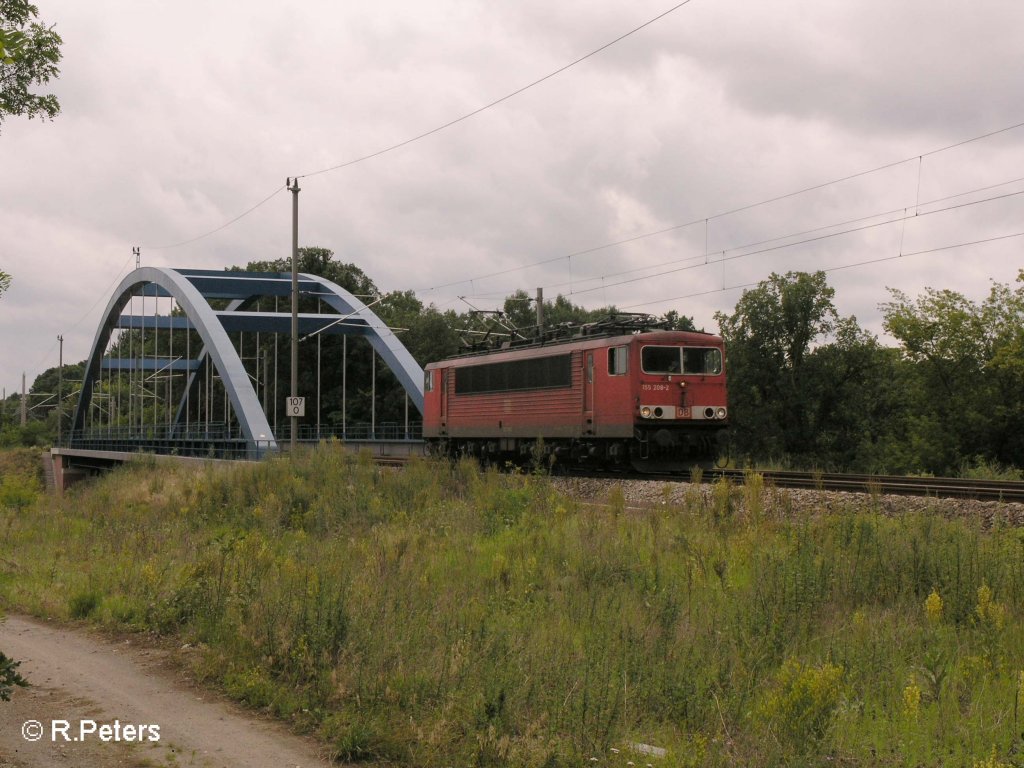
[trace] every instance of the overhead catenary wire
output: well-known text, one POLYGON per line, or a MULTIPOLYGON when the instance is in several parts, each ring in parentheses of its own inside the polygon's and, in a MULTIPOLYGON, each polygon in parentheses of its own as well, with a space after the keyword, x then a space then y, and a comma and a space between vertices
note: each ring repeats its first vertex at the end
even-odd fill
MULTIPOLYGON (((295 179, 309 178, 345 168, 379 157, 443 131, 507 101, 553 78, 600 53, 664 18, 693 0, 683 0, 659 14, 584 55, 535 80, 472 111, 422 133, 365 155, 296 176, 295 179)), ((142 246, 149 250, 168 250, 197 242, 221 231, 249 215, 264 205, 287 187, 279 186, 257 203, 236 216, 217 227, 199 235, 169 244, 142 246)))
MULTIPOLYGON (((906 213, 902 216, 826 234, 819 235, 788 243, 761 248, 727 257, 725 255, 726 251, 720 251, 724 258, 716 259, 712 263, 725 262, 828 239, 844 235, 876 228, 912 219, 924 217, 994 201, 1024 195, 1023 190, 978 200, 952 205, 931 211, 919 213, 906 213)), ((665 275, 706 265, 702 264, 688 266, 638 278, 608 284, 609 288, 665 275)), ((601 288, 588 288, 574 293, 592 292, 601 288)), ((900 251, 903 256, 913 255, 900 251)), ((574 295, 572 290, 566 295, 574 295)))
MULTIPOLYGON (((709 254, 702 252, 695 255, 632 269, 582 279, 582 283, 602 281, 600 285, 588 288, 575 288, 573 284, 581 282, 579 276, 573 281, 564 281, 541 286, 548 291, 570 286, 570 290, 564 295, 569 296, 596 291, 688 270, 732 260, 809 243, 833 237, 915 219, 935 214, 1023 195, 1024 191, 1017 191, 953 205, 931 211, 908 213, 906 208, 898 208, 774 237, 717 250, 713 254, 722 254, 723 258, 707 261, 709 254), (771 248, 759 248, 770 244, 853 224, 857 224, 884 216, 890 217, 902 212, 901 216, 866 225, 782 244, 771 248), (613 283, 606 282, 608 278, 620 277, 666 266, 677 265, 699 260, 700 263, 613 283), (724 258, 724 254, 758 247, 760 250, 746 252, 724 258)), ((1024 177, 1014 179, 918 203, 916 208, 920 208, 1021 182, 1024 177)), ((474 298, 500 298, 511 291, 474 295, 474 298)))
MULTIPOLYGON (((866 260, 822 269, 822 272, 829 273, 874 264, 897 260, 903 258, 939 252, 1017 238, 1024 237, 1024 231, 970 241, 962 242, 910 252, 901 252, 895 255, 866 260)), ((708 295, 758 286, 758 282, 733 285, 723 288, 716 288, 679 296, 662 298, 623 306, 622 309, 629 309, 708 295)))
POLYGON ((252 206, 228 221, 217 227, 202 234, 174 243, 162 245, 147 245, 141 246, 147 250, 167 250, 180 247, 197 242, 221 231, 251 214, 267 203, 288 187, 281 185, 276 188, 268 195, 252 206))
MULTIPOLYGON (((118 270, 114 278, 110 283, 105 290, 97 294, 97 298, 91 306, 66 329, 68 330, 74 330, 94 311, 99 304, 108 299, 111 291, 122 278, 122 276, 128 266, 135 257, 133 253, 121 266, 118 270)), ((52 356, 54 350, 58 347, 58 342, 54 341, 39 357, 35 362, 25 370, 32 371, 39 370, 46 360, 52 356)))
POLYGON ((534 268, 602 251, 698 225, 706 226, 708 222, 802 195, 913 162, 919 162, 923 158, 942 153, 1024 127, 1024 121, 1013 124, 905 158, 815 184, 709 215, 700 217, 684 223, 676 224, 587 248, 495 271, 463 278, 433 286, 414 289, 417 293, 426 293, 534 268))
MULTIPOLYGON (((927 212, 917 213, 907 213, 902 216, 817 236, 807 238, 789 243, 771 246, 726 257, 727 251, 719 251, 723 257, 709 262, 717 264, 815 242, 847 234, 864 231, 916 218, 924 217, 997 200, 1024 195, 1024 190, 965 203, 953 205, 927 212)), ((614 287, 701 267, 706 264, 699 264, 682 267, 642 277, 607 284, 607 287, 614 287)), ((569 296, 601 290, 602 286, 574 291, 570 291, 565 295, 569 296)), ((902 256, 918 255, 919 254, 904 253, 900 252, 902 256)))
MULTIPOLYGON (((1023 121, 903 159, 744 205, 690 221, 566 254, 481 275, 426 288, 417 288, 415 292, 427 292, 540 266, 565 259, 571 264, 572 258, 589 254, 700 224, 706 225, 710 221, 797 196, 902 165, 915 160, 920 164, 923 158, 944 152, 1023 127, 1023 121)), ((381 156, 442 131, 513 98, 590 58, 658 21, 692 1, 684 0, 611 41, 538 79, 479 108, 418 135, 368 154, 300 175, 295 178, 308 178, 344 168, 381 156)), ((196 242, 219 232, 247 216, 264 205, 287 187, 278 186, 268 196, 223 224, 200 235, 170 244, 143 246, 150 250, 168 250, 196 242)))
POLYGON ((564 72, 611 47, 671 14, 692 0, 684 0, 666 10, 636 27, 567 64, 483 106, 420 134, 368 154, 335 164, 324 168, 299 175, 298 178, 308 178, 338 170, 384 155, 443 131, 507 101, 564 72))

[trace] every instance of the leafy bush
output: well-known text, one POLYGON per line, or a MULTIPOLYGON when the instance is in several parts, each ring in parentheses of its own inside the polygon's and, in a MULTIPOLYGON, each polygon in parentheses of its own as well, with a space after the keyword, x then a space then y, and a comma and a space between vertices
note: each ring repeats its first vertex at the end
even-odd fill
POLYGON ((843 667, 827 662, 813 667, 790 657, 783 665, 776 676, 774 687, 761 704, 759 712, 785 749, 790 752, 812 752, 825 735, 834 718, 842 697, 843 667))
POLYGON ((26 687, 30 684, 17 672, 17 667, 20 666, 20 662, 15 662, 0 651, 0 701, 10 701, 14 686, 26 687))
POLYGON ((102 596, 92 589, 78 592, 71 596, 68 603, 70 618, 79 619, 83 619, 88 617, 94 613, 99 606, 102 600, 102 596))

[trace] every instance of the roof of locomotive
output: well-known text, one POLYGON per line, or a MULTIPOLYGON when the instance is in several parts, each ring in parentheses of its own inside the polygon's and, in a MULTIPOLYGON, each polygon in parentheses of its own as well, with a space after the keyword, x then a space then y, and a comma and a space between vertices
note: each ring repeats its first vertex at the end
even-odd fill
POLYGON ((424 368, 431 369, 450 364, 469 364, 484 359, 500 356, 505 359, 512 359, 532 356, 539 352, 550 352, 554 354, 578 349, 607 347, 630 343, 636 340, 643 342, 706 343, 722 342, 720 336, 702 331, 659 329, 648 329, 629 332, 585 334, 546 340, 514 343, 505 342, 502 346, 468 352, 452 356, 440 361, 430 363, 424 368))

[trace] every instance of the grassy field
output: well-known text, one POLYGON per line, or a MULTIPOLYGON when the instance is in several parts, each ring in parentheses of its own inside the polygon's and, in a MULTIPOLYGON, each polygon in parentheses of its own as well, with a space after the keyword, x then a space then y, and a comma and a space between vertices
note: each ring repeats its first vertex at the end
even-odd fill
POLYGON ((719 483, 710 495, 639 511, 628 509, 615 489, 603 505, 589 506, 557 494, 546 477, 481 472, 473 465, 418 461, 399 473, 325 445, 307 455, 226 469, 187 470, 140 463, 59 498, 44 497, 27 471, 0 462, 0 604, 11 610, 171 635, 195 647, 186 656, 198 676, 252 706, 269 710, 331 744, 339 758, 414 766, 538 766, 913 765, 994 766, 1019 764, 1024 726, 1024 531, 916 515, 893 519, 860 511, 801 516, 753 473, 742 488, 719 483))

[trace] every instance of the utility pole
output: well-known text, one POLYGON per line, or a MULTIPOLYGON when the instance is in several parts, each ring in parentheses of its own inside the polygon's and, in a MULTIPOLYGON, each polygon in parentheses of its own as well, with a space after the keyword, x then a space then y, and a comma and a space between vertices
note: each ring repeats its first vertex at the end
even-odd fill
POLYGON ((27 423, 27 400, 26 379, 26 375, 23 371, 22 382, 22 389, 21 406, 20 423, 22 427, 25 427, 27 423))
POLYGON ((537 334, 539 338, 543 338, 544 328, 544 309, 543 288, 539 286, 536 290, 536 322, 538 329, 537 334))
POLYGON ((141 251, 139 247, 133 247, 133 254, 135 257, 136 265, 136 269, 139 269, 141 265, 141 251))
POLYGON ((263 402, 262 400, 264 414, 269 417, 268 403, 269 383, 269 378, 268 374, 270 370, 269 365, 269 352, 267 349, 263 349, 262 353, 263 359, 263 402))
MULTIPOLYGON (((291 299, 291 398, 298 398, 298 274, 297 270, 298 252, 298 194, 300 190, 297 177, 286 179, 286 186, 293 194, 292 219, 292 276, 291 299)), ((298 416, 290 415, 291 424, 290 447, 293 457, 296 452, 297 442, 298 416)))
POLYGON ((62 335, 58 335, 59 349, 58 384, 57 409, 57 442, 58 446, 62 446, 62 394, 63 388, 62 384, 63 380, 63 357, 62 353, 63 347, 63 339, 62 335))

